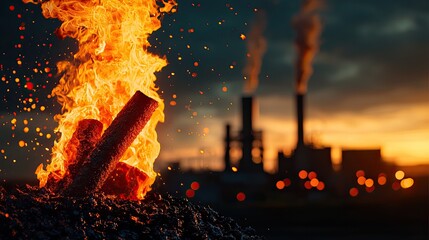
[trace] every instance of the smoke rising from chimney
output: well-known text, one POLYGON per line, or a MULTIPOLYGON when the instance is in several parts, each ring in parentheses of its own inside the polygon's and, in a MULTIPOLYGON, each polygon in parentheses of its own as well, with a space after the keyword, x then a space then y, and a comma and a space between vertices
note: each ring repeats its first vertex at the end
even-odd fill
POLYGON ((300 94, 305 94, 307 90, 307 82, 313 72, 312 65, 312 61, 319 48, 319 38, 322 28, 322 24, 318 12, 321 8, 323 4, 322 0, 303 0, 300 13, 293 17, 292 24, 297 34, 295 40, 295 44, 297 52, 296 69, 296 91, 300 94))
POLYGON ((247 61, 246 66, 243 71, 245 77, 244 92, 248 94, 253 93, 257 89, 259 81, 258 78, 260 71, 262 63, 262 59, 267 47, 267 43, 265 38, 263 35, 266 25, 266 16, 264 11, 258 11, 252 24, 251 29, 248 35, 247 48, 248 51, 247 56, 247 61))

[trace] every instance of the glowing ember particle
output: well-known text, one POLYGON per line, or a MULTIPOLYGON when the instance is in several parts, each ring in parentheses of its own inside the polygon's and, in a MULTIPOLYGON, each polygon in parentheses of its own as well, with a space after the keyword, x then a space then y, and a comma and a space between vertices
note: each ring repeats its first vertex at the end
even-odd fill
POLYGON ((25 85, 25 87, 29 90, 33 90, 34 84, 31 82, 27 82, 25 85))
POLYGON ((40 111, 44 111, 46 109, 45 106, 41 106, 40 109, 40 111))
POLYGON ((405 176, 405 175, 404 171, 400 170, 395 173, 395 178, 398 180, 402 180, 405 176))
POLYGON ((228 90, 229 89, 225 86, 223 86, 222 89, 223 92, 227 92, 228 90))
POLYGON ((365 186, 369 188, 373 186, 374 185, 374 181, 371 179, 369 178, 365 180, 365 186))
POLYGON ((322 191, 325 187, 325 186, 324 182, 320 181, 319 182, 316 188, 320 191, 322 191))
POLYGON ((193 65, 196 67, 200 66, 199 65, 199 64, 196 60, 196 63, 195 61, 193 65))
POLYGON ((396 191, 398 191, 401 187, 400 182, 399 181, 395 181, 392 185, 392 189, 396 191))
POLYGON ((243 34, 240 34, 240 38, 243 40, 247 39, 245 38, 247 37, 243 34))
POLYGON ((234 172, 237 172, 239 170, 235 167, 233 167, 230 169, 234 172))
POLYGON ((25 146, 25 142, 22 140, 21 139, 18 143, 19 147, 24 147, 25 146))
POLYGON ((311 180, 317 177, 317 176, 316 172, 312 171, 309 173, 308 174, 308 178, 311 180))
POLYGON ((362 177, 366 176, 365 175, 365 172, 363 170, 359 170, 357 171, 356 172, 356 176, 357 178, 362 177))
POLYGON ((304 187, 308 190, 312 188, 311 183, 310 181, 306 181, 304 184, 304 187))
POLYGON ((310 185, 313 187, 317 187, 319 183, 319 180, 317 178, 313 178, 312 180, 311 178, 310 185))
POLYGON ((285 188, 285 184, 284 181, 280 181, 282 180, 276 182, 276 188, 280 190, 284 189, 285 188))
POLYGON ((29 132, 29 128, 28 127, 24 127, 24 130, 23 128, 24 133, 28 133, 29 132))
POLYGON ((238 194, 237 192, 236 199, 241 202, 245 200, 246 198, 246 197, 245 193, 241 192, 239 192, 238 194))
POLYGON ((356 197, 359 193, 359 190, 356 188, 351 188, 349 191, 349 195, 352 197, 356 197))
POLYGON ((291 180, 288 178, 286 178, 283 180, 285 184, 285 187, 287 187, 291 185, 291 180))
POLYGON ((200 188, 200 184, 197 182, 195 181, 191 183, 191 189, 195 191, 199 189, 200 188))
POLYGON ((387 182, 387 178, 384 176, 379 176, 377 181, 379 185, 385 185, 387 182))
POLYGON ((169 106, 176 106, 177 104, 177 102, 173 100, 172 101, 171 100, 169 104, 171 105, 169 106))
POLYGON ((367 179, 363 176, 361 176, 357 179, 357 183, 360 185, 364 185, 366 180, 367 179))
POLYGON ((10 11, 14 11, 15 10, 15 6, 14 5, 10 5, 9 8, 10 11))
POLYGON ((414 180, 411 178, 404 178, 406 179, 402 179, 400 183, 401 187, 405 189, 412 187, 414 184, 414 180))
POLYGON ((186 194, 185 192, 187 198, 193 198, 195 195, 195 191, 191 189, 186 190, 186 194))
POLYGON ((210 131, 209 128, 205 127, 204 129, 203 127, 203 133, 207 135, 207 133, 208 135, 210 131))
POLYGON ((375 189, 375 187, 373 186, 369 187, 367 187, 365 188, 368 193, 370 193, 374 191, 375 189))
POLYGON ((302 170, 300 171, 299 171, 298 175, 300 179, 304 179, 307 178, 308 174, 307 171, 303 170, 302 170))

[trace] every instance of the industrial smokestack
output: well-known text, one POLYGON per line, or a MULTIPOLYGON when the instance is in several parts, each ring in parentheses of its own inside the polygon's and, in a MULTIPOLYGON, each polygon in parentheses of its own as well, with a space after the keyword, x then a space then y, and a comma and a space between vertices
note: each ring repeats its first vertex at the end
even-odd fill
POLYGON ((242 158, 239 164, 239 170, 246 172, 263 172, 263 161, 262 157, 263 155, 262 136, 262 132, 253 130, 253 119, 255 115, 254 101, 252 97, 247 96, 242 98, 242 129, 240 138, 242 147, 242 158), (260 155, 251 153, 252 151, 257 149, 260 153, 260 155))
POLYGON ((240 162, 240 170, 249 171, 252 167, 252 154, 253 132, 253 98, 249 96, 250 97, 242 97, 242 130, 241 134, 242 146, 242 159, 240 162))
POLYGON ((226 124, 225 133, 225 153, 224 160, 225 170, 223 171, 231 171, 231 159, 230 155, 231 145, 231 128, 230 124, 226 124))
POLYGON ((304 146, 304 105, 305 95, 303 94, 298 93, 297 95, 296 93, 296 104, 297 124, 297 147, 300 146, 304 146))

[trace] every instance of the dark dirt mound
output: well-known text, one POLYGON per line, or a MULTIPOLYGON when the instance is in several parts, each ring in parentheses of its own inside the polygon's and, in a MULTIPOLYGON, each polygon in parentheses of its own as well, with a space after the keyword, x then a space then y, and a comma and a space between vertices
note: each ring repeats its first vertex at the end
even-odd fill
POLYGON ((185 199, 174 198, 169 195, 161 195, 151 191, 143 201, 133 201, 121 200, 100 194, 81 198, 71 198, 53 195, 44 190, 39 190, 29 186, 17 188, 13 190, 6 190, 0 186, 0 239, 139 239, 262 239, 251 227, 242 227, 230 218, 221 216, 210 208, 194 204, 185 199))

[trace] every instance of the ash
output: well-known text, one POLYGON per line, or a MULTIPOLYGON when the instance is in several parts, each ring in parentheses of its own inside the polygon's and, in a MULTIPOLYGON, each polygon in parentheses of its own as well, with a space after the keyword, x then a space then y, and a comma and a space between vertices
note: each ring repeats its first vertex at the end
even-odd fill
POLYGON ((149 192, 143 201, 134 201, 122 200, 107 196, 101 193, 82 198, 71 198, 54 195, 43 189, 38 189, 29 185, 11 190, 7 190, 0 186, 0 239, 134 239, 262 239, 251 227, 242 227, 230 218, 222 216, 211 208, 194 204, 185 199, 174 198, 169 195, 161 195, 154 192, 149 192))

